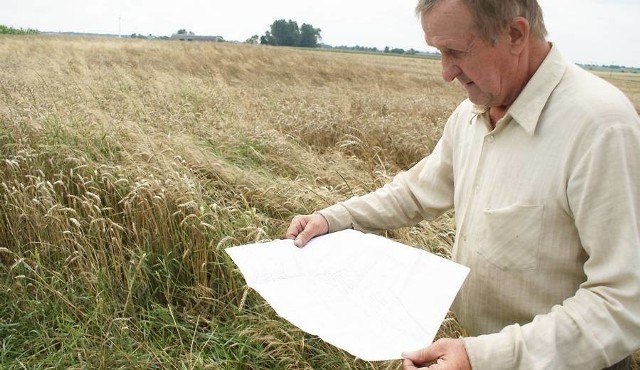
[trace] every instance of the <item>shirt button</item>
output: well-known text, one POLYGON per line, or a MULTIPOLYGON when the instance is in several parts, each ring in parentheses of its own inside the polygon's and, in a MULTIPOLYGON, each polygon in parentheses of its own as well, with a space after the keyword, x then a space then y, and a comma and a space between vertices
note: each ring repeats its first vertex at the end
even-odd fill
POLYGON ((487 137, 487 141, 490 143, 493 143, 495 139, 496 138, 492 135, 490 135, 487 137))
POLYGON ((477 193, 479 193, 480 189, 480 186, 478 185, 477 184, 474 188, 474 192, 477 193))

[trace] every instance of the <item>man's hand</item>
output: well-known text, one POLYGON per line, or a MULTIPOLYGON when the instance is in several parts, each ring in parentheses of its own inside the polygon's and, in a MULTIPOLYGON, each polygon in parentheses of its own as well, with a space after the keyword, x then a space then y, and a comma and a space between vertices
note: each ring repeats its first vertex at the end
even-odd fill
POLYGON ((286 238, 290 239, 294 239, 294 244, 298 247, 304 247, 313 237, 325 234, 328 232, 328 223, 322 215, 315 213, 317 214, 295 216, 292 220, 286 234, 286 238))
POLYGON ((431 345, 418 351, 401 354, 404 359, 403 364, 403 370, 422 369, 445 370, 471 370, 471 366, 467 354, 464 344, 462 339, 439 339, 431 345))

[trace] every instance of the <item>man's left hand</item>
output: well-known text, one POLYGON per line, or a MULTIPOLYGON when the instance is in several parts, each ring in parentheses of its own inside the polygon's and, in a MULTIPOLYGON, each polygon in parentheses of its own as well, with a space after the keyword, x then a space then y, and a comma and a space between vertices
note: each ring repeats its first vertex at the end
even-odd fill
POLYGON ((423 369, 442 370, 471 370, 471 366, 467 354, 464 344, 462 339, 439 339, 431 345, 415 352, 403 353, 402 356, 404 358, 403 365, 403 370, 423 369))

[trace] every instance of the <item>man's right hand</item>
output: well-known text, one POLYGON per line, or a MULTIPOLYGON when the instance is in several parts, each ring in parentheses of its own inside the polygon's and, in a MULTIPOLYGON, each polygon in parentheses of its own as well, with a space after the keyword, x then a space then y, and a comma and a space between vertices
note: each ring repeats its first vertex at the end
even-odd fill
POLYGON ((316 213, 309 215, 298 215, 293 218, 287 230, 286 238, 294 240, 294 244, 298 247, 304 247, 313 237, 326 234, 328 231, 328 223, 322 215, 316 213))

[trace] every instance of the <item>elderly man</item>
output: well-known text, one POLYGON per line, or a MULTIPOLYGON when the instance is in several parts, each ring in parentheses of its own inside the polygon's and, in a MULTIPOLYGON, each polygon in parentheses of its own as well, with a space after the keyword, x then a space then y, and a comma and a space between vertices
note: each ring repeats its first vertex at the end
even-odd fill
POLYGON ((556 47, 545 40, 546 32, 540 8, 535 0, 421 0, 417 6, 427 43, 441 51, 443 79, 461 83, 469 96, 450 116, 441 138, 431 154, 379 190, 336 204, 311 215, 295 216, 286 234, 302 247, 314 236, 347 228, 374 231, 401 227, 432 219, 453 207, 455 211, 456 239, 452 259, 472 269, 452 308, 471 337, 440 340, 418 352, 404 354, 404 368, 465 369, 576 369, 629 368, 628 356, 640 346, 640 120, 633 106, 618 89, 564 60, 556 47))

